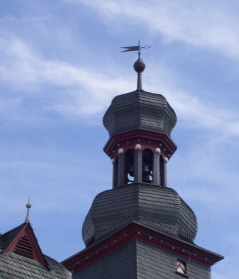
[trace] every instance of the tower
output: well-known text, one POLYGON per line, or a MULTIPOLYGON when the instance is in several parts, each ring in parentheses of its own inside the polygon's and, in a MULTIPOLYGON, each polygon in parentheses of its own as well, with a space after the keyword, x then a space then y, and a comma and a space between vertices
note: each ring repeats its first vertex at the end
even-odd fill
MULTIPOLYGON (((172 279, 180 278, 207 279, 211 278, 210 267, 224 257, 195 245, 194 241, 197 231, 197 220, 193 211, 174 190, 167 185, 167 164, 177 147, 169 135, 177 122, 176 114, 163 95, 147 92, 142 89, 141 75, 145 68, 145 63, 140 59, 140 51, 138 59, 134 64, 134 68, 138 76, 137 89, 132 92, 117 96, 113 99, 103 118, 103 124, 108 131, 110 137, 104 148, 105 153, 112 159, 113 170, 112 189, 98 194, 95 198, 83 224, 82 235, 87 248, 62 262, 67 269, 72 272, 73 279, 93 278, 98 279, 153 279, 159 278, 172 279)), ((132 50, 140 50, 140 47, 128 47, 132 50)))

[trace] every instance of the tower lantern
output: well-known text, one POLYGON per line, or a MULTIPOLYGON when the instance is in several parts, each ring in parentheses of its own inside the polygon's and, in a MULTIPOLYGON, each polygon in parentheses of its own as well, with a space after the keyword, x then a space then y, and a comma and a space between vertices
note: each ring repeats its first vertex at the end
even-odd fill
POLYGON ((118 96, 113 99, 111 104, 103 117, 103 123, 109 133, 110 138, 103 149, 112 160, 113 166, 113 188, 125 185, 133 182, 148 183, 165 187, 167 186, 167 178, 166 167, 167 163, 177 148, 170 136, 171 132, 177 121, 176 114, 167 101, 162 95, 147 92, 142 89, 142 85, 141 74, 145 68, 145 64, 140 58, 140 53, 139 58, 134 64, 134 70, 138 73, 137 88, 135 91, 118 96))

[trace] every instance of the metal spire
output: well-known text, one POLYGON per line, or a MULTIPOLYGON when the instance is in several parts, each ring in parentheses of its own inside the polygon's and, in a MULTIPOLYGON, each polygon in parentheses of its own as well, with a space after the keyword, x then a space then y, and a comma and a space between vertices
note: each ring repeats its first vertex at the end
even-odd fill
POLYGON ((137 90, 142 90, 142 80, 141 75, 145 68, 146 67, 143 61, 140 57, 140 50, 143 48, 147 49, 151 47, 147 45, 143 47, 140 46, 140 41, 138 41, 138 46, 120 47, 126 49, 120 52, 138 51, 138 59, 134 64, 134 66, 133 66, 135 70, 138 74, 137 83, 137 90))
POLYGON ((27 211, 27 215, 25 221, 25 223, 30 223, 30 217, 29 212, 31 207, 30 200, 30 196, 28 199, 28 203, 26 205, 27 211))

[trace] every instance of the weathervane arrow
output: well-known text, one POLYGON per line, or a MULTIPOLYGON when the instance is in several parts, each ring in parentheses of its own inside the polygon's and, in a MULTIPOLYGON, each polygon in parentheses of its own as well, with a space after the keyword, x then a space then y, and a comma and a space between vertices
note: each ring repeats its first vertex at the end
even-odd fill
POLYGON ((140 50, 140 46, 131 46, 127 47, 120 47, 122 48, 126 49, 120 52, 136 51, 140 50))
POLYGON ((134 46, 122 47, 121 48, 125 49, 120 52, 138 51, 138 57, 140 60, 140 50, 143 48, 147 49, 151 47, 152 46, 145 45, 147 46, 141 47, 140 45, 140 41, 138 41, 138 46, 134 46))

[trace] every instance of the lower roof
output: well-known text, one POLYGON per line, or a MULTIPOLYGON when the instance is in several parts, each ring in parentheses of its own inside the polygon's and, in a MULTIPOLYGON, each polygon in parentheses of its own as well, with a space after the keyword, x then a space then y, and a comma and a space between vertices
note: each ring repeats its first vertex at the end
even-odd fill
POLYGON ((133 183, 118 188, 104 191, 97 195, 95 198, 83 224, 82 233, 83 239, 87 247, 98 242, 102 239, 131 223, 132 222, 138 222, 158 231, 189 242, 192 244, 197 232, 197 222, 195 214, 192 210, 181 198, 176 191, 168 187, 162 187, 157 185, 153 185, 145 183, 133 183))
POLYGON ((44 279, 70 279, 71 277, 63 265, 62 265, 55 260, 49 257, 44 255, 45 261, 47 262, 48 268, 45 267, 38 262, 29 258, 22 256, 12 252, 8 252, 0 255, 0 278, 13 279, 44 279))

